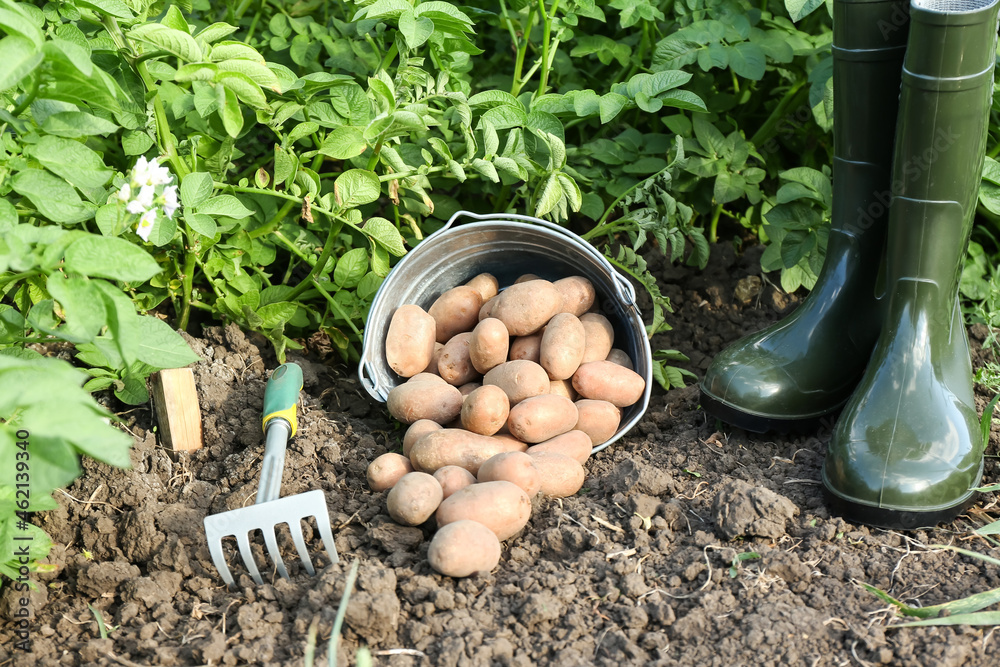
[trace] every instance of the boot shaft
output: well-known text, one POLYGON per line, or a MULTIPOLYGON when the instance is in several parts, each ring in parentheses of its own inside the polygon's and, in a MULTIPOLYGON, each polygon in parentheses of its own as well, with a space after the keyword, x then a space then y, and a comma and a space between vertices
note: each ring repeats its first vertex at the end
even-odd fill
POLYGON ((989 112, 992 100, 999 0, 914 0, 910 13, 910 32, 903 72, 891 186, 893 197, 890 213, 888 249, 888 276, 891 284, 896 284, 892 302, 905 302, 911 291, 898 285, 899 281, 915 281, 925 284, 921 291, 935 296, 921 309, 950 324, 961 266, 971 231, 986 147, 989 112))

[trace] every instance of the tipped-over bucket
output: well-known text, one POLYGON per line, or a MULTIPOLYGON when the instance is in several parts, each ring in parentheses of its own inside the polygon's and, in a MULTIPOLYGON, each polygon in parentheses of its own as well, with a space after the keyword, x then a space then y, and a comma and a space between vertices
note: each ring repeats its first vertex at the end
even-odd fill
POLYGON ((490 273, 497 278, 501 289, 511 285, 521 275, 530 273, 552 281, 575 274, 589 279, 597 292, 595 306, 614 326, 615 346, 625 351, 631 359, 635 370, 645 381, 645 390, 639 402, 623 409, 620 427, 609 440, 595 447, 594 451, 600 451, 622 436, 638 422, 648 406, 652 381, 652 359, 643 321, 636 305, 634 288, 595 248, 568 230, 537 218, 512 214, 481 215, 460 211, 453 216, 444 227, 426 238, 394 267, 374 297, 365 331, 359 373, 362 384, 373 398, 385 403, 389 391, 405 380, 393 372, 387 362, 384 350, 387 331, 393 314, 399 306, 414 304, 426 309, 446 290, 465 283, 477 274, 490 273), (461 217, 475 221, 456 224, 461 217))

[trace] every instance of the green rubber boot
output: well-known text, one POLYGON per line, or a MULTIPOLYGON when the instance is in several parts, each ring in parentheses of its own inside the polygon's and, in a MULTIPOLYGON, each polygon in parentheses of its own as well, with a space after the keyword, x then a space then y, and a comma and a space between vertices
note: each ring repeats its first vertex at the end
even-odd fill
POLYGON ((878 0, 834 0, 834 113, 833 214, 824 266, 810 295, 790 316, 764 330, 737 341, 714 359, 701 384, 701 406, 724 422, 755 432, 796 430, 816 425, 822 417, 841 409, 861 378, 880 330, 884 307, 875 296, 875 284, 884 247, 890 197, 891 166, 902 64, 908 28, 907 2, 878 0))
POLYGON ((887 244, 887 315, 867 371, 835 427, 823 471, 823 480, 833 509, 850 520, 871 525, 904 529, 931 525, 954 518, 972 502, 982 474, 983 446, 973 397, 971 360, 957 296, 958 282, 971 231, 985 152, 997 39, 998 0, 913 0, 893 164, 893 188, 887 244))

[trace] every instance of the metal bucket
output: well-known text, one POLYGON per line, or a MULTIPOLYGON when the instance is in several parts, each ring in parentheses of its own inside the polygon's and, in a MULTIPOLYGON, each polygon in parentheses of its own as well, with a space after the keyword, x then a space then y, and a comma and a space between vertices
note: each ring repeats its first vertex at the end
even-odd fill
POLYGON ((401 305, 414 304, 426 309, 446 290, 465 283, 477 274, 490 273, 497 278, 501 289, 512 284, 521 275, 531 273, 552 281, 572 275, 587 277, 595 287, 597 309, 612 323, 615 333, 615 346, 629 354, 636 372, 645 379, 645 391, 640 401, 622 410, 621 424, 613 437, 593 450, 600 451, 622 436, 638 422, 648 407, 652 382, 652 357, 643 321, 636 305, 634 288, 595 248, 573 233, 557 225, 533 217, 511 214, 479 215, 459 210, 441 229, 427 237, 394 267, 375 295, 365 329, 359 371, 360 380, 370 395, 380 402, 385 402, 391 389, 404 381, 389 368, 384 352, 384 344, 392 315, 401 305), (456 225, 456 220, 465 217, 477 221, 456 225))

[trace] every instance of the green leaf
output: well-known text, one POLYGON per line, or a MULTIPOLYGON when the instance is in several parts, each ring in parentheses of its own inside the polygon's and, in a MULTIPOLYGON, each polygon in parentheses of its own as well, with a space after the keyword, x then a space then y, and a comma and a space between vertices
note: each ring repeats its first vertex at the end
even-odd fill
POLYGON ((333 282, 340 287, 350 289, 356 287, 366 274, 369 265, 368 254, 365 248, 354 248, 343 254, 337 262, 333 275, 333 282))
POLYGON ((368 146, 361 129, 351 126, 341 126, 329 133, 319 149, 319 153, 336 159, 347 160, 358 156, 364 153, 368 146))
POLYGON ((274 177, 274 185, 275 187, 289 180, 293 177, 296 167, 296 163, 294 157, 286 150, 276 143, 274 149, 274 160, 275 164, 274 177))
POLYGON ((197 212, 204 214, 216 216, 223 216, 235 219, 244 219, 250 217, 254 212, 245 206, 238 198, 232 195, 220 195, 211 198, 197 207, 197 212))
POLYGON ((219 71, 214 80, 236 94, 240 100, 257 109, 269 110, 266 98, 259 85, 247 75, 237 71, 219 71))
POLYGON ((88 235, 71 243, 65 251, 65 270, 87 276, 100 277, 129 282, 143 282, 161 272, 161 267, 147 252, 123 239, 116 237, 106 237, 94 235, 88 235))
POLYGON ((334 187, 335 198, 338 205, 343 208, 351 208, 377 201, 381 193, 381 186, 377 175, 371 171, 359 169, 351 169, 344 172, 335 180, 334 187))
POLYGON ((715 156, 720 156, 724 154, 726 150, 726 142, 725 138, 719 130, 710 122, 697 115, 692 122, 695 136, 705 151, 715 156))
POLYGON ((733 72, 742 77, 753 80, 760 80, 764 75, 766 67, 766 57, 763 50, 755 44, 746 42, 740 42, 728 48, 730 67, 733 72))
POLYGON ((116 132, 119 126, 107 120, 82 111, 64 111, 48 116, 42 124, 43 129, 47 134, 57 136, 69 138, 78 138, 88 136, 106 135, 116 132))
POLYGON ((218 22, 207 26, 195 35, 196 39, 207 44, 215 42, 237 31, 238 27, 222 22, 218 22))
POLYGON ((495 183, 499 183, 500 179, 495 167, 492 163, 482 159, 478 158, 473 160, 471 165, 473 169, 495 183))
POLYGON ((27 152, 49 170, 81 189, 97 188, 106 184, 114 173, 105 166, 103 159, 93 150, 78 141, 52 136, 45 136, 36 144, 28 148, 27 152))
POLYGON ((73 343, 87 343, 100 333, 106 318, 106 313, 101 293, 92 281, 79 277, 67 278, 58 273, 53 273, 48 277, 46 288, 52 296, 62 307, 66 324, 58 330, 61 337, 73 343))
POLYGON ((185 207, 189 207, 196 208, 209 199, 213 190, 213 180, 211 174, 204 172, 191 172, 182 179, 180 189, 181 201, 185 207))
POLYGON ((238 137, 243 127, 244 120, 237 95, 233 89, 223 86, 218 89, 222 92, 219 113, 227 134, 234 139, 238 137))
POLYGON ((707 112, 707 108, 705 103, 697 94, 684 90, 673 90, 662 94, 657 98, 662 102, 663 106, 671 107, 691 111, 707 112))
MULTIPOLYGON (((275 74, 263 64, 244 59, 230 59, 216 63, 216 67, 222 72, 235 73, 240 75, 260 88, 271 90, 277 93, 281 93, 281 86, 275 74)), ((261 93, 260 98, 266 101, 261 93)), ((227 85, 224 81, 222 85, 227 85)))
POLYGON ((399 17, 398 28, 403 35, 408 47, 412 49, 416 49, 425 43, 433 33, 434 29, 434 22, 429 18, 423 16, 417 17, 412 10, 408 10, 403 12, 399 17))
POLYGON ((293 317, 298 307, 297 303, 285 302, 277 302, 260 307, 255 313, 262 319, 261 328, 270 329, 280 326, 284 324, 293 317))
POLYGON ((824 0, 785 0, 785 6, 792 21, 797 22, 824 4, 824 0))
POLYGON ((187 62, 197 62, 202 60, 203 56, 201 48, 195 39, 189 34, 161 24, 149 23, 139 25, 129 30, 128 36, 133 39, 147 43, 172 54, 187 62))
POLYGON ((154 142, 153 138, 145 130, 135 130, 124 133, 122 140, 122 146, 126 155, 140 155, 144 154, 153 146, 154 142))
POLYGON ((500 90, 488 90, 476 94, 468 99, 469 106, 473 108, 491 108, 504 105, 515 106, 521 107, 521 105, 517 98, 507 92, 500 90))
POLYGON ((601 96, 599 104, 600 112, 600 118, 602 123, 608 123, 616 117, 629 102, 628 98, 623 95, 611 92, 601 96))
POLYGON ((44 37, 41 31, 23 12, 0 7, 0 28, 9 34, 24 37, 37 47, 42 45, 44 37))
POLYGON ((480 127, 487 122, 493 126, 495 130, 500 130, 523 126, 527 120, 527 115, 522 106, 518 105, 506 105, 496 106, 486 111, 481 118, 480 127))
POLYGON ((541 217, 552 211, 563 197, 564 195, 561 185, 556 173, 551 173, 542 188, 538 196, 534 216, 541 217))
POLYGON ((403 239, 396 227, 387 219, 380 217, 372 217, 365 224, 361 230, 387 249, 390 254, 398 257, 403 256, 406 252, 403 239))
POLYGON ((18 224, 18 217, 16 209, 10 202, 5 199, 0 199, 0 232, 2 232, 13 227, 18 224))
POLYGON ((100 14, 105 14, 116 18, 127 19, 133 18, 133 14, 127 5, 121 0, 76 0, 76 4, 82 6, 87 7, 96 11, 100 14))
POLYGON ((717 204, 724 204, 736 200, 744 194, 746 184, 742 177, 738 174, 734 174, 729 172, 722 172, 716 177, 714 188, 713 196, 717 204))
POLYGON ((138 327, 140 338, 137 353, 138 360, 157 368, 180 368, 200 360, 181 336, 165 322, 153 316, 139 316, 138 327))
POLYGON ((12 35, 0 40, 0 62, 5 63, 0 70, 0 90, 5 90, 14 87, 25 77, 29 74, 42 62, 43 56, 41 49, 37 47, 29 39, 15 35, 12 35))
POLYGON ((83 202, 76 190, 63 179, 43 170, 35 169, 26 169, 15 174, 11 181, 14 190, 28 198, 39 212, 47 218, 56 223, 75 223, 92 218, 97 207, 83 202))
POLYGON ((185 213, 185 219, 192 230, 208 238, 213 238, 218 230, 217 224, 212 216, 199 213, 185 213))
POLYGON ((157 247, 161 247, 169 243, 174 239, 177 232, 177 220, 158 214, 149 237, 148 241, 157 247))

